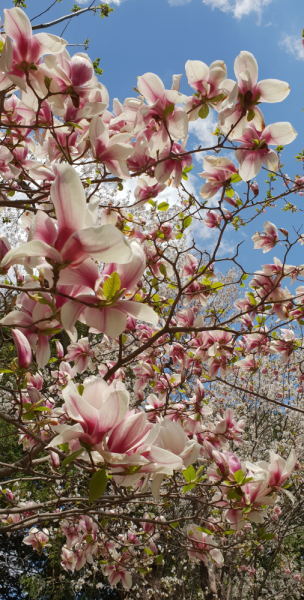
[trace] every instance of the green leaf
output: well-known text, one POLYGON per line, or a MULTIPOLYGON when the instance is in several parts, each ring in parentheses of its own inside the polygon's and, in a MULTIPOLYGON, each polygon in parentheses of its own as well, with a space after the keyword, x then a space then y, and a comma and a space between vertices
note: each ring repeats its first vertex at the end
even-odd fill
POLYGON ((209 113, 209 106, 206 104, 204 104, 200 109, 198 112, 198 116, 203 119, 207 118, 207 117, 209 113))
POLYGON ((270 540, 274 539, 275 535, 274 533, 267 533, 269 534, 264 534, 263 539, 266 540, 270 540))
POLYGON ((164 201, 165 202, 161 202, 158 206, 157 209, 161 211, 167 211, 169 207, 169 203, 164 201))
POLYGON ((162 564, 163 560, 163 555, 161 554, 157 556, 156 559, 156 564, 162 564))
POLYGON ((0 373, 13 373, 13 371, 8 369, 0 369, 0 373))
POLYGON ((226 196, 230 198, 232 198, 234 195, 234 190, 231 188, 227 188, 226 191, 226 196))
POLYGON ((102 496, 105 491, 108 481, 108 477, 107 473, 104 469, 100 469, 94 473, 91 479, 89 489, 89 502, 96 500, 102 496))
POLYGON ((197 527, 198 530, 205 533, 209 535, 213 534, 212 533, 209 529, 202 527, 197 527))
POLYGON ((83 396, 82 395, 84 391, 84 386, 81 384, 79 384, 77 388, 79 395, 83 396))
POLYGON ((103 285, 103 292, 107 300, 111 300, 120 289, 121 287, 121 282, 119 274, 117 272, 113 272, 110 277, 108 277, 103 285))
POLYGON ((175 522, 174 522, 170 524, 172 528, 173 526, 174 530, 176 528, 179 526, 179 521, 175 522))
POLYGON ((160 273, 164 276, 166 276, 166 269, 165 265, 161 263, 159 267, 160 273))
POLYGON ((195 480, 196 478, 196 473, 194 468, 193 465, 190 465, 187 469, 183 471, 183 476, 186 482, 189 483, 195 480))
POLYGON ((189 484, 188 484, 184 486, 183 485, 182 492, 185 493, 191 490, 195 487, 196 484, 195 483, 191 483, 189 484))
POLYGON ((198 478, 199 476, 200 478, 205 469, 205 465, 201 465, 198 469, 196 473, 196 477, 198 478))
POLYGON ((184 219, 183 224, 184 229, 188 228, 191 224, 192 222, 192 218, 190 215, 188 216, 184 219))
POLYGON ((244 474, 242 470, 239 470, 234 473, 234 477, 235 481, 239 484, 241 484, 241 482, 242 482, 244 478, 244 474))
POLYGON ((58 446, 61 451, 66 452, 69 450, 69 445, 66 443, 62 443, 64 444, 59 444, 59 446, 58 446))
POLYGON ((69 126, 82 130, 82 127, 79 125, 73 122, 67 122, 65 123, 68 127, 69 126))
POLYGON ((119 191, 123 191, 123 186, 121 182, 120 181, 117 185, 117 187, 119 191))
POLYGON ((242 497, 243 496, 239 495, 235 489, 230 489, 227 495, 227 499, 230 500, 234 500, 240 501, 242 497))
POLYGON ((154 556, 154 554, 151 549, 150 549, 146 547, 144 548, 144 552, 145 552, 149 555, 154 556))
POLYGON ((210 287, 214 290, 218 290, 223 288, 223 283, 219 282, 214 282, 210 287))
POLYGON ((232 183, 236 183, 240 181, 242 181, 242 180, 239 174, 236 173, 231 176, 231 181, 232 183))
POLYGON ((165 108, 163 115, 165 119, 168 115, 173 113, 175 107, 173 103, 171 104, 165 108))
POLYGON ((92 445, 87 443, 80 439, 79 442, 82 447, 83 448, 88 452, 90 452, 92 448, 92 445))
POLYGON ((247 121, 249 122, 253 120, 255 116, 255 113, 253 109, 249 109, 247 116, 247 121))
POLYGON ((40 406, 33 409, 36 413, 37 411, 39 412, 50 411, 52 410, 48 407, 44 406, 40 406))
POLYGON ((83 449, 80 449, 75 452, 71 454, 63 460, 62 465, 60 466, 64 467, 71 463, 74 460, 83 452, 83 449))
POLYGON ((48 364, 51 364, 57 361, 58 359, 55 357, 51 357, 48 362, 48 364))

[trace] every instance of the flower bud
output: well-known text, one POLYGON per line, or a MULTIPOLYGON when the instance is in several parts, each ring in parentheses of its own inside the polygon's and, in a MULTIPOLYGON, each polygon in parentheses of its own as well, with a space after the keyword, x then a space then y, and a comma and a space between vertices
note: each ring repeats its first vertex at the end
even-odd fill
POLYGON ((60 359, 64 357, 64 350, 62 345, 59 340, 56 340, 55 343, 57 357, 60 359))
POLYGON ((32 354, 29 342, 25 336, 22 332, 16 329, 12 329, 11 331, 14 341, 17 353, 18 363, 19 368, 29 369, 32 361, 32 354))

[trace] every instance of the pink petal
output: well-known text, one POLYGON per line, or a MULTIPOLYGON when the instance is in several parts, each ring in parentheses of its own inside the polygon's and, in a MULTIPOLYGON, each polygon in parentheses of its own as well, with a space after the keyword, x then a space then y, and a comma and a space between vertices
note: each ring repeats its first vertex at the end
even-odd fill
POLYGON ((137 87, 140 92, 146 99, 150 104, 154 104, 157 100, 162 98, 164 94, 165 90, 164 85, 160 78, 156 75, 152 73, 147 73, 144 75, 139 77, 137 83, 137 87))
POLYGON ((239 172, 240 176, 244 181, 248 181, 256 176, 259 172, 262 166, 262 159, 258 151, 249 151, 238 149, 235 153, 237 159, 240 165, 239 172))
POLYGON ((104 308, 101 310, 94 308, 86 308, 84 312, 85 320, 87 325, 96 329, 112 338, 118 337, 125 330, 127 322, 127 315, 120 311, 115 308, 104 308))
POLYGON ((80 179, 76 171, 72 166, 65 164, 53 165, 56 178, 51 187, 51 198, 55 208, 59 232, 56 247, 61 249, 72 233, 76 232, 83 227, 86 210, 86 202, 84 190, 80 179))
POLYGON ((257 62, 254 56, 250 52, 246 51, 241 51, 235 60, 234 67, 235 74, 237 78, 246 70, 248 69, 248 73, 249 73, 252 86, 253 87, 256 85, 258 76, 258 67, 257 62))
POLYGON ((39 367, 43 367, 47 364, 49 360, 51 355, 50 348, 48 340, 48 336, 44 335, 38 335, 38 340, 37 344, 36 357, 37 363, 39 367))
POLYGON ((44 211, 38 210, 33 223, 34 231, 33 240, 39 240, 51 246, 53 246, 57 237, 57 231, 55 225, 54 220, 49 217, 44 211))
POLYGON ((94 291, 96 281, 100 276, 98 268, 94 261, 91 259, 87 259, 75 268, 68 267, 60 271, 59 285, 72 286, 83 286, 88 288, 94 291))
POLYGON ((4 27, 6 34, 12 38, 18 51, 20 58, 26 59, 30 41, 32 36, 32 30, 30 22, 25 12, 20 9, 16 7, 11 9, 4 9, 4 27))
POLYGON ((83 229, 73 234, 73 238, 80 243, 84 253, 85 253, 95 259, 105 262, 116 262, 120 264, 128 263, 132 257, 132 252, 130 246, 120 231, 114 226, 110 224, 109 224, 83 229))

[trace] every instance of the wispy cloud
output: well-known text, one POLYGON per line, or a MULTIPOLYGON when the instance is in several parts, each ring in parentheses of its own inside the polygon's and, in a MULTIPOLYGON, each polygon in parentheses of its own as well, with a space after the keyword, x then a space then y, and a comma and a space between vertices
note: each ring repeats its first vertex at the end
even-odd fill
POLYGON ((270 4, 273 0, 203 0, 204 4, 211 7, 213 9, 219 9, 224 12, 228 13, 232 13, 235 18, 239 19, 252 13, 256 13, 260 19, 263 10, 266 6, 270 4))
MULTIPOLYGON (((203 148, 213 146, 216 144, 217 139, 212 134, 212 133, 218 124, 217 119, 214 113, 212 111, 206 119, 199 119, 193 122, 189 122, 189 133, 194 135, 198 139, 199 143, 203 148)), ((202 155, 199 153, 194 156, 200 161, 202 160, 202 155)), ((197 143, 194 145, 197 146, 197 143)))
POLYGON ((287 53, 291 54, 298 60, 304 60, 304 48, 302 44, 302 40, 297 37, 298 36, 290 35, 286 35, 280 43, 280 45, 284 47, 287 53))

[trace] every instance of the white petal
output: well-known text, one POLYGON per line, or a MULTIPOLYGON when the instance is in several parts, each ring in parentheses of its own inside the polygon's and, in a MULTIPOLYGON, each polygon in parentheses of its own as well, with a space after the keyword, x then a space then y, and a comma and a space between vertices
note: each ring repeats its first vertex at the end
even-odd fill
POLYGON ((59 252, 50 246, 43 242, 38 240, 34 240, 27 243, 23 244, 17 248, 12 249, 6 254, 1 263, 1 267, 17 264, 20 260, 31 256, 46 257, 51 259, 58 263, 62 263, 62 258, 59 252))
POLYGON ((275 79, 266 79, 268 80, 263 80, 258 83, 258 90, 261 95, 259 100, 270 103, 283 101, 290 93, 290 87, 286 82, 275 79))
POLYGON ((298 134, 289 122, 278 122, 267 126, 264 130, 262 134, 261 138, 266 140, 267 144, 278 145, 285 145, 290 143, 294 141, 298 134))
POLYGON ((108 224, 95 227, 91 227, 78 231, 72 236, 79 241, 84 252, 93 258, 105 262, 116 262, 120 264, 128 263, 132 257, 132 251, 128 243, 121 232, 114 226, 110 224, 108 224))
POLYGON ((247 51, 241 51, 235 60, 234 67, 236 77, 239 77, 247 68, 249 73, 252 85, 252 86, 256 85, 257 81, 258 73, 258 67, 257 62, 253 54, 247 51))
POLYGON ((159 315, 150 307, 145 304, 138 302, 124 300, 117 302, 117 308, 127 314, 129 314, 140 320, 145 321, 152 324, 152 325, 157 326, 159 318, 159 315))
POLYGON ((188 80, 190 86, 191 85, 196 82, 200 82, 208 76, 209 72, 209 68, 204 62, 196 60, 189 60, 186 62, 185 69, 188 80))

